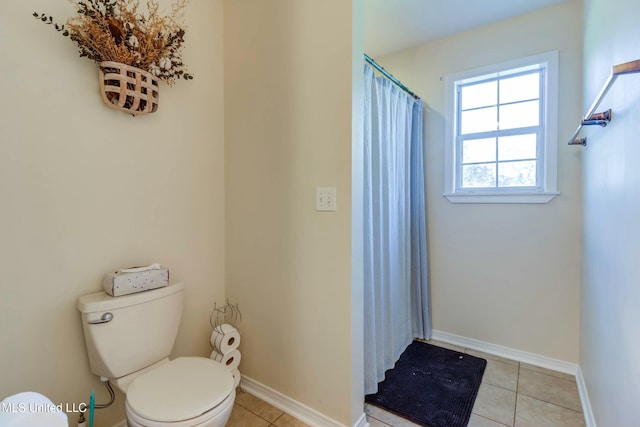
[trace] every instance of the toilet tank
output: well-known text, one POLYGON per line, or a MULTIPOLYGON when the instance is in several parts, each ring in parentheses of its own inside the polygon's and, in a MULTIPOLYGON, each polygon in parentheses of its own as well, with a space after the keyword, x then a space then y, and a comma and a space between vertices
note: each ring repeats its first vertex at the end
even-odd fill
POLYGON ((82 315, 83 329, 91 371, 98 376, 116 379, 137 371, 168 357, 173 347, 180 323, 183 305, 184 286, 181 282, 164 287, 128 295, 113 297, 103 292, 85 295, 79 298, 77 306, 82 315))

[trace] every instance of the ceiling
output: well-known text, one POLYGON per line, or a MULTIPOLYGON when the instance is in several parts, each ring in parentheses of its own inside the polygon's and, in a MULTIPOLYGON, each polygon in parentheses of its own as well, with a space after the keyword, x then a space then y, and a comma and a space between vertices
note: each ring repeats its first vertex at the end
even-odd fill
POLYGON ((536 10, 562 3, 569 0, 364 0, 364 51, 372 57, 380 56, 408 48, 432 40, 496 22, 536 10))

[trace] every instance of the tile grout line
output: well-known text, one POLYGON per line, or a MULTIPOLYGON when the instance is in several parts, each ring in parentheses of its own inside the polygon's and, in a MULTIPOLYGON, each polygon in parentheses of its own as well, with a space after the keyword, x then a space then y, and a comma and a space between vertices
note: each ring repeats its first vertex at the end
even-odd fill
POLYGON ((535 401, 541 402, 549 405, 569 411, 581 414, 585 413, 581 410, 579 411, 575 409, 542 399, 532 396, 530 396, 526 394, 520 394, 523 396, 535 401))
POLYGON ((522 369, 538 374, 569 382, 575 382, 575 377, 574 377, 570 379, 563 376, 555 375, 552 373, 549 373, 554 371, 549 370, 547 370, 551 372, 546 372, 544 371, 533 369, 525 367, 522 367, 522 369))
MULTIPOLYGON (((488 418, 477 413, 472 412, 472 414, 496 424, 499 424, 505 427, 515 427, 513 426, 508 426, 498 421, 488 418)), ((480 382, 494 387, 511 392, 513 392, 513 390, 494 384, 482 381, 480 382)), ((505 363, 498 360, 489 358, 490 357, 482 357, 488 362, 488 358, 495 362, 505 363)), ((473 351, 473 349, 463 348, 465 354, 471 354, 467 351, 473 351)), ((519 369, 520 362, 516 362, 519 369)), ((484 378, 484 372, 483 374, 483 380, 484 378)), ((516 391, 517 389, 517 383, 516 385, 516 391)), ((517 399, 517 393, 516 396, 517 399)), ((486 368, 485 371, 486 373, 486 368)), ((519 375, 519 370, 518 373, 519 375)), ((515 412, 515 407, 514 410, 515 412)))
POLYGON ((277 417, 273 422, 263 417, 252 410, 248 408, 237 402, 234 402, 235 405, 237 405, 241 407, 250 413, 254 415, 262 420, 267 422, 270 425, 267 427, 272 427, 276 421, 284 415, 284 412, 277 417))
POLYGON ((393 427, 391 425, 387 423, 372 416, 370 417, 373 419, 374 419, 385 426, 393 427))
MULTIPOLYGON (((581 410, 577 410, 573 408, 543 399, 523 393, 522 396, 525 396, 531 399, 546 403, 550 405, 571 411, 579 413, 584 414, 584 411, 581 404, 581 410)), ((574 383, 576 382, 568 379, 544 372, 543 372, 530 369, 526 368, 521 368, 535 374, 543 375, 554 379, 569 383, 574 383)), ((520 373, 519 371, 518 378, 519 378, 520 373)))
MULTIPOLYGON (((520 368, 520 362, 510 359, 505 359, 516 363, 510 366, 516 366, 517 370, 516 383, 516 389, 514 390, 504 386, 496 384, 485 382, 485 384, 489 385, 496 388, 510 392, 515 394, 514 413, 511 426, 504 426, 507 427, 515 427, 515 422, 517 401, 519 380, 520 368)), ((505 424, 489 418, 484 417, 476 413, 476 415, 489 420, 498 424, 505 425, 505 424)), ((506 364, 500 360, 491 358, 485 356, 484 358, 493 360, 495 362, 506 364)), ((465 348, 465 354, 468 350, 475 351, 472 349, 465 348)))
POLYGON ((513 427, 503 424, 502 422, 496 421, 490 418, 488 418, 484 416, 477 414, 475 414, 476 416, 485 420, 487 420, 491 422, 492 423, 497 424, 501 426, 508 427, 513 427))

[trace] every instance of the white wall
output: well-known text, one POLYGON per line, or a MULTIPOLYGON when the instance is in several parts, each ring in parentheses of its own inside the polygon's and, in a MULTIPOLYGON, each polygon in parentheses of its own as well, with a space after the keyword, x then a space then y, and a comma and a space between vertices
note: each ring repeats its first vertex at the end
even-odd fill
POLYGON ((434 329, 570 362, 578 362, 580 253, 581 201, 580 168, 580 150, 566 145, 565 141, 573 131, 580 113, 581 45, 581 1, 571 2, 428 43, 399 53, 383 57, 378 62, 419 95, 427 103, 425 125, 429 244, 432 304, 434 329), (452 204, 444 198, 443 169, 445 98, 444 79, 446 75, 552 50, 559 50, 559 107, 558 188, 562 194, 546 205, 528 205, 452 204))
POLYGON ((229 298, 239 303, 243 311, 242 374, 345 425, 352 425, 352 386, 352 368, 351 352, 354 333, 351 329, 351 157, 352 143, 352 2, 341 0, 229 0, 224 3, 226 194, 227 242, 227 289, 229 298), (336 187, 338 211, 332 212, 315 212, 315 190, 318 185, 336 187))
MULTIPOLYGON (((99 96, 96 64, 78 57, 72 43, 31 16, 34 11, 49 13, 62 22, 74 12, 70 3, 42 0, 1 2, 0 9, 0 94, 0 288, 0 397, 31 389, 48 395, 55 403, 88 402, 90 390, 95 390, 100 403, 108 397, 103 385, 89 371, 76 300, 80 295, 100 290, 102 274, 114 269, 157 261, 170 268, 173 279, 186 282, 185 314, 174 354, 208 354, 209 314, 215 300, 224 302, 224 158, 223 133, 222 20, 221 1, 193 0, 185 13, 188 27, 184 60, 197 78, 189 82, 179 82, 173 87, 161 86, 160 110, 153 115, 135 118, 104 106, 99 96)), ((124 418, 121 395, 113 408, 97 412, 96 426, 109 426, 124 418)))
MULTIPOLYGON (((584 150, 584 213, 580 360, 598 427, 638 425, 637 404, 640 400, 640 344, 637 327, 640 323, 640 265, 637 260, 640 249, 640 200, 638 196, 640 173, 637 162, 640 157, 638 138, 640 131, 640 75, 621 76, 602 103, 598 111, 613 108, 613 120, 607 128, 588 128, 583 132, 588 138, 588 145, 584 150)), ((584 84, 583 111, 587 110, 604 83, 613 65, 640 59, 639 41, 640 37, 640 10, 635 0, 615 0, 608 2, 586 0, 584 19, 584 84)))

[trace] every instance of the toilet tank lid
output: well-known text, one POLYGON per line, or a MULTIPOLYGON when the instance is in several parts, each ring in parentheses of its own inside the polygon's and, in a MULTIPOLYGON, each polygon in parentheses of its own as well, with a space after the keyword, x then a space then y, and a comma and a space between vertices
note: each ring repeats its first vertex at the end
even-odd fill
POLYGON ((89 313, 117 309, 139 304, 156 299, 161 298, 181 291, 185 288, 183 283, 176 283, 167 286, 141 292, 115 297, 109 295, 103 291, 82 296, 78 299, 77 306, 78 310, 83 313, 89 313))
POLYGON ((174 422, 194 418, 214 408, 224 401, 232 392, 234 385, 233 377, 230 371, 217 361, 202 357, 180 357, 135 379, 128 388, 126 397, 128 405, 135 413, 148 420, 160 422, 174 422))

